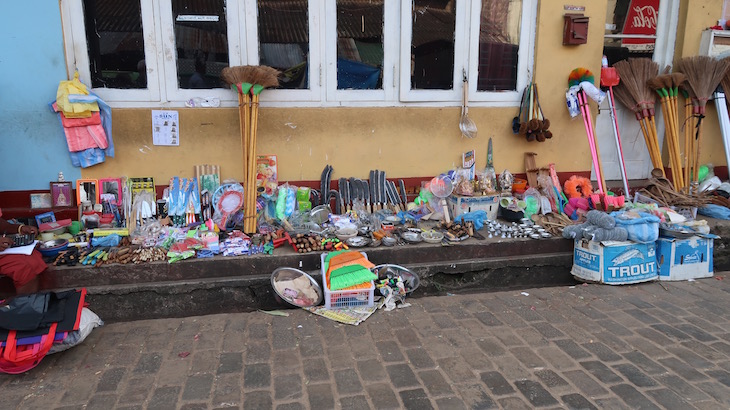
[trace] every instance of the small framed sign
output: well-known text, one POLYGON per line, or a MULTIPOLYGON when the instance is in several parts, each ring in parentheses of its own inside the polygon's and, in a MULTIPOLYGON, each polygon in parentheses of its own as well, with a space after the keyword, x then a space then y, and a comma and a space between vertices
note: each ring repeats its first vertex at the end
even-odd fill
POLYGON ((50 189, 51 203, 53 207, 66 207, 73 206, 74 202, 73 191, 71 182, 50 182, 50 189))
POLYGON ((51 208, 52 204, 51 197, 51 193, 32 193, 30 195, 31 205, 31 209, 38 209, 51 208))

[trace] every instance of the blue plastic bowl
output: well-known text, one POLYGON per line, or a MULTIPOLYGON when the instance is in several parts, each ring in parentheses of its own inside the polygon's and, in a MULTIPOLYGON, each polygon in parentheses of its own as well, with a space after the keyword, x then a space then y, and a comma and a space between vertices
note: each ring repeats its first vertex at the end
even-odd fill
POLYGON ((64 239, 57 239, 55 240, 42 242, 39 248, 40 253, 45 257, 54 257, 58 255, 62 251, 67 249, 69 244, 68 240, 64 239))

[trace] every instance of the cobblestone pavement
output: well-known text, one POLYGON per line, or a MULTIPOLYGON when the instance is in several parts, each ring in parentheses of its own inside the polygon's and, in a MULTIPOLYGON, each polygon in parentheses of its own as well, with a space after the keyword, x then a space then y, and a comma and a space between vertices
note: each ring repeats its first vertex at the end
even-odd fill
POLYGON ((258 312, 109 324, 94 330, 84 343, 67 351, 47 357, 36 369, 19 376, 0 375, 1 408, 43 409, 66 408, 106 409, 117 408, 184 409, 214 408, 289 409, 365 408, 460 409, 496 408, 513 409, 547 408, 614 409, 730 409, 730 275, 720 274, 715 278, 691 282, 653 283, 625 286, 585 285, 411 299, 412 307, 389 312, 379 311, 359 326, 342 325, 301 310, 288 310, 291 316, 281 317, 258 312))

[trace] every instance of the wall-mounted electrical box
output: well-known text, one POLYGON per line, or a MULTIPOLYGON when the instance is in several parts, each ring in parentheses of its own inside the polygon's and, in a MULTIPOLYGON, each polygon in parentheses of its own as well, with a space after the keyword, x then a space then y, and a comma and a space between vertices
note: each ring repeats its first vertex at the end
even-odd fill
POLYGON ((575 14, 571 13, 564 16, 563 45, 573 45, 586 44, 587 42, 589 17, 585 16, 582 14, 575 14))

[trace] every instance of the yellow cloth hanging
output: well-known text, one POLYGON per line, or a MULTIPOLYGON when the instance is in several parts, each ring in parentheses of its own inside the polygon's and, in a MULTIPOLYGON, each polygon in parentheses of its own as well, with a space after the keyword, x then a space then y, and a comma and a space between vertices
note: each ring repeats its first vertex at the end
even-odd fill
POLYGON ((99 112, 99 107, 97 102, 87 103, 70 103, 68 97, 71 94, 77 94, 88 95, 89 93, 85 85, 79 81, 79 72, 76 71, 72 80, 67 81, 65 80, 60 82, 58 86, 56 103, 59 108, 67 118, 86 118, 91 116, 93 111, 99 112))

